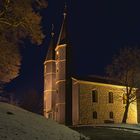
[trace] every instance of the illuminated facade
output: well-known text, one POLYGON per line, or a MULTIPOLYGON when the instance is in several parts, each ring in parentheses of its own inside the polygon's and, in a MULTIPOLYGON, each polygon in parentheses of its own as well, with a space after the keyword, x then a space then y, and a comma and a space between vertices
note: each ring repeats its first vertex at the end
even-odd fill
MULTIPOLYGON (((112 84, 108 83, 105 79, 97 77, 96 78, 88 79, 77 78, 72 76, 70 71, 71 67, 71 46, 68 39, 67 30, 67 16, 65 11, 64 14, 64 18, 57 43, 55 43, 54 38, 54 33, 52 33, 52 37, 46 59, 44 63, 44 117, 51 118, 62 124, 70 125, 85 124, 90 124, 113 123, 121 123, 124 111, 125 103, 123 99, 124 87, 113 83, 112 84)), ((137 123, 137 106, 136 102, 131 104, 129 109, 127 123, 133 123, 133 124, 137 123)))
MULTIPOLYGON (((113 123, 121 123, 123 117, 125 106, 124 93, 125 87, 123 86, 116 85, 98 82, 99 81, 95 78, 95 81, 97 80, 97 82, 90 81, 81 80, 73 79, 73 124, 94 124, 113 123)), ((134 124, 138 123, 137 122, 137 105, 135 101, 134 103, 130 105, 129 111, 128 114, 127 123, 134 124)))

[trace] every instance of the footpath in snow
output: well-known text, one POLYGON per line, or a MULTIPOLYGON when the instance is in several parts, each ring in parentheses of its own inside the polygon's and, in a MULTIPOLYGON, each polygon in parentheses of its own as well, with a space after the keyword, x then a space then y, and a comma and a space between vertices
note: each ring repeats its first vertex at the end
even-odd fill
POLYGON ((103 127, 101 128, 105 127, 104 128, 117 130, 126 131, 134 133, 140 134, 140 124, 98 124, 94 125, 80 125, 77 127, 87 127, 85 126, 90 127, 99 128, 103 127))
POLYGON ((138 124, 98 124, 100 125, 95 125, 95 127, 102 127, 115 128, 125 129, 134 130, 140 131, 140 125, 138 124))

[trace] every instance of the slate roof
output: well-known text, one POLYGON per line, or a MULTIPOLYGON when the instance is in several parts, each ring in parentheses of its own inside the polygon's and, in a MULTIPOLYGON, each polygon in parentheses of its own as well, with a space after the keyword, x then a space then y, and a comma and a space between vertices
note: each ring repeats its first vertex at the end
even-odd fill
POLYGON ((117 81, 114 80, 108 77, 104 77, 95 75, 91 75, 87 76, 72 76, 78 80, 91 82, 95 82, 107 84, 117 85, 124 86, 122 84, 117 81))
POLYGON ((55 49, 56 45, 54 39, 54 33, 52 33, 52 34, 49 47, 46 58, 46 62, 48 60, 55 60, 55 49))

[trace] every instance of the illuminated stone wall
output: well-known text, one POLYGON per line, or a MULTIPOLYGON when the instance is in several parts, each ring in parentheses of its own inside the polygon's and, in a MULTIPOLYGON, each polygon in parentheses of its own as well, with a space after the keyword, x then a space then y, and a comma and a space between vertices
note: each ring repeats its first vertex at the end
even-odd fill
POLYGON ((56 50, 56 83, 57 97, 56 108, 55 106, 56 110, 56 121, 60 123, 65 124, 65 94, 66 88, 65 90, 66 83, 65 85, 66 77, 66 68, 65 70, 66 66, 66 45, 64 44, 65 45, 60 45, 56 47, 55 52, 56 50))
MULTIPOLYGON (((123 87, 104 84, 99 84, 91 82, 80 82, 80 92, 79 90, 80 97, 79 102, 80 100, 79 106, 80 110, 79 115, 80 116, 79 123, 82 124, 100 124, 104 123, 105 120, 110 120, 115 122, 113 123, 121 123, 124 111, 124 108, 125 104, 123 104, 123 87), (92 90, 97 90, 98 94, 98 102, 96 103, 92 102, 92 90), (113 103, 109 103, 108 94, 108 92, 113 92, 113 103), (93 119, 93 112, 96 111, 97 113, 97 119, 93 119), (110 119, 109 114, 109 112, 113 112, 114 116, 114 118, 112 119, 110 119)), ((128 116, 127 123, 137 123, 137 107, 136 102, 132 104, 131 103, 129 110, 128 116)))
POLYGON ((44 67, 44 116, 48 118, 54 118, 55 107, 55 103, 56 87, 55 83, 56 77, 55 61, 53 60, 47 60, 46 62, 45 60, 44 67))
POLYGON ((72 124, 75 125, 79 124, 79 84, 77 80, 76 79, 72 79, 72 124))

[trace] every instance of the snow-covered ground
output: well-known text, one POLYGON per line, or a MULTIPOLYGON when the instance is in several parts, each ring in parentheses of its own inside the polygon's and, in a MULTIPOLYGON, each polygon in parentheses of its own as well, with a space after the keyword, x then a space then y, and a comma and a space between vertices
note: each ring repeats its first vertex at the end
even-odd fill
POLYGON ((89 139, 87 138, 75 131, 70 129, 67 127, 63 125, 61 125, 57 123, 52 120, 44 118, 43 116, 37 115, 33 113, 27 111, 15 106, 7 104, 8 103, 1 103, 0 101, 0 140, 80 140, 80 138, 82 138, 89 139))

